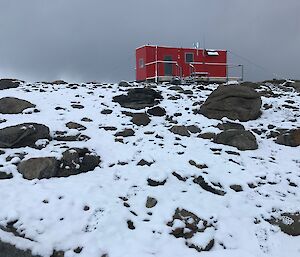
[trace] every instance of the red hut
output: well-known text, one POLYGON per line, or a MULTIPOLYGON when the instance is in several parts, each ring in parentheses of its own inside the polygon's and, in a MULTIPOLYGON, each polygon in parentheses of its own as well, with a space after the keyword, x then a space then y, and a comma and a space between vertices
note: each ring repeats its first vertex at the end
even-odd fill
POLYGON ((194 48, 180 48, 149 45, 145 45, 136 49, 136 81, 171 81, 174 77, 178 77, 187 79, 191 78, 195 80, 206 81, 226 81, 228 78, 227 51, 225 50, 198 49, 194 48))

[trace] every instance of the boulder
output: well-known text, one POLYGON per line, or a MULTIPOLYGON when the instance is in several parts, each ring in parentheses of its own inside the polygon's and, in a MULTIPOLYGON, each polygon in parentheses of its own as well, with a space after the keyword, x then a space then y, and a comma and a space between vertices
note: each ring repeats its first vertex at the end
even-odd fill
POLYGON ((41 124, 33 123, 24 123, 18 125, 7 127, 0 129, 0 148, 16 148, 29 146, 30 147, 35 147, 35 142, 40 139, 50 139, 49 128, 46 126, 41 124))
POLYGON ((18 166, 18 171, 22 174, 24 178, 29 180, 36 179, 41 179, 55 177, 57 173, 59 166, 59 162, 53 157, 42 157, 40 158, 32 158, 21 162, 18 166))
POLYGON ((219 125, 215 126, 221 130, 223 130, 236 129, 245 130, 245 128, 242 124, 230 122, 224 122, 226 123, 217 124, 219 125))
POLYGON ((172 133, 183 136, 190 137, 190 133, 187 127, 185 126, 180 126, 174 125, 176 126, 173 126, 170 130, 172 133))
POLYGON ((152 107, 157 104, 162 97, 160 93, 152 89, 148 88, 135 88, 129 90, 127 95, 120 95, 113 97, 113 101, 119 103, 122 107, 134 109, 138 110, 147 107, 152 107))
POLYGON ((258 148, 258 144, 257 143, 256 138, 250 131, 237 129, 229 129, 231 130, 226 130, 215 136, 214 141, 215 143, 232 146, 237 148, 240 150, 254 150, 258 148))
POLYGON ((261 114, 260 108, 262 103, 260 95, 252 88, 238 85, 230 85, 228 86, 219 86, 216 90, 211 93, 205 102, 200 108, 198 112, 209 118, 217 119, 221 119, 224 117, 234 120, 246 121, 251 120, 257 119, 261 114))
POLYGON ((276 218, 272 218, 272 219, 268 221, 273 225, 279 226, 282 232, 290 236, 300 236, 300 213, 298 212, 294 213, 284 213, 279 216, 281 217, 276 218))
POLYGON ((6 243, 0 240, 0 257, 43 257, 39 255, 33 255, 31 251, 29 250, 23 250, 16 248, 16 246, 9 243, 6 243))
POLYGON ((132 119, 131 121, 135 124, 139 126, 143 125, 144 126, 148 125, 151 121, 147 114, 145 113, 133 113, 132 115, 132 119))
POLYGON ((31 103, 25 100, 20 99, 12 97, 5 97, 0 99, 0 113, 5 114, 15 114, 22 113, 22 111, 28 108, 33 108, 36 106, 31 103))
POLYGON ((63 152, 63 157, 59 160, 53 157, 48 157, 32 158, 21 162, 18 166, 18 172, 22 174, 24 178, 29 180, 36 179, 48 179, 54 177, 66 177, 83 173, 94 170, 98 166, 100 162, 100 157, 85 148, 72 148, 63 152))
POLYGON ((157 106, 154 107, 147 110, 147 113, 153 116, 158 116, 160 117, 166 115, 166 112, 164 108, 157 106))
POLYGON ((294 129, 286 132, 282 132, 281 134, 279 134, 275 142, 282 145, 294 147, 300 146, 300 129, 294 129))
POLYGON ((15 88, 19 87, 19 86, 21 83, 21 81, 12 79, 0 79, 0 90, 8 89, 11 88, 15 88))

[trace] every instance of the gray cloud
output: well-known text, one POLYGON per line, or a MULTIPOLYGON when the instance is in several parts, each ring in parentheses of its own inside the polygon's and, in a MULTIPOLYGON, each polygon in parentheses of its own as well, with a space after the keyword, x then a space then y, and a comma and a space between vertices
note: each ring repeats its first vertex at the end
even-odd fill
POLYGON ((266 67, 269 71, 258 68, 244 60, 231 56, 229 61, 246 64, 246 79, 259 80, 273 77, 272 71, 288 78, 300 78, 300 71, 299 67, 300 53, 299 49, 300 41, 300 0, 254 0, 250 1, 240 0, 188 0, 184 1, 174 0, 112 0, 108 1, 100 0, 28 0, 24 1, 14 0, 0 0, 0 76, 12 76, 32 80, 51 80, 63 78, 70 80, 83 80, 117 81, 123 79, 131 80, 135 78, 134 69, 134 49, 146 43, 190 47, 196 41, 202 42, 205 36, 206 46, 210 48, 224 48, 243 56, 260 65, 266 67))

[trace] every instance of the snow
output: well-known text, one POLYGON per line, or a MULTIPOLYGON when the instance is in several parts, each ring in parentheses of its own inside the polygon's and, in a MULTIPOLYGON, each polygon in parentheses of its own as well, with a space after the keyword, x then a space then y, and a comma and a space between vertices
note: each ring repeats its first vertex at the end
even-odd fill
MULTIPOLYGON (((24 233, 26 238, 16 237, 0 229, 0 240, 14 244, 21 249, 31 249, 33 253, 48 257, 52 254, 53 249, 65 251, 65 257, 98 257, 107 253, 109 257, 174 257, 178 256, 225 257, 283 257, 288 252, 288 257, 300 257, 300 238, 288 236, 265 220, 272 217, 279 217, 282 212, 299 212, 300 200, 299 194, 300 178, 300 149, 279 145, 261 135, 256 135, 259 146, 259 150, 242 152, 233 147, 215 144, 209 140, 198 138, 196 134, 176 140, 177 136, 168 131, 171 126, 163 117, 151 117, 150 125, 138 127, 132 124, 129 117, 122 114, 125 109, 112 102, 112 97, 123 93, 117 85, 79 86, 76 90, 68 88, 64 85, 47 85, 35 83, 36 88, 25 84, 18 88, 0 91, 1 97, 12 96, 27 100, 36 105, 40 112, 0 116, 8 121, 0 124, 0 128, 27 122, 35 122, 47 125, 50 129, 52 136, 55 131, 67 131, 70 136, 78 132, 66 128, 65 124, 71 120, 83 125, 88 129, 80 132, 92 138, 85 142, 63 142, 39 140, 36 145, 46 146, 40 150, 30 148, 8 149, 0 158, 1 170, 15 175, 12 179, 0 180, 0 225, 5 226, 8 222, 18 220, 15 226, 24 233), (101 158, 101 165, 93 171, 65 178, 57 178, 29 181, 22 178, 14 164, 19 157, 6 161, 7 156, 23 152, 27 153, 25 159, 44 156, 61 157, 65 145, 72 147, 86 147, 95 151, 101 158), (195 250, 187 247, 184 239, 174 237, 166 223, 172 220, 176 208, 183 208, 195 214, 203 220, 216 220, 215 229, 207 228, 207 233, 197 233, 189 242, 204 246, 212 237, 216 240, 214 247, 208 252, 199 253, 195 250), (206 191, 193 182, 192 176, 203 176, 207 182, 220 183, 226 192, 223 197, 206 191), (133 128, 136 136, 124 138, 124 144, 115 141, 114 131, 106 131, 100 126, 116 126, 119 132, 125 128, 133 128), (164 186, 153 187, 147 186, 147 178, 161 181, 167 179, 164 186), (158 202, 154 208, 148 209, 144 206, 148 196, 156 198, 158 202), (201 170, 189 164, 190 159, 197 163, 206 164, 208 168, 201 170), (243 186, 243 191, 237 193, 229 188, 233 183, 243 186), (135 166, 142 159, 155 162, 150 166, 135 166), (180 181, 171 174, 175 171, 183 177, 189 177, 186 181, 180 181), (84 109, 75 109, 70 106, 75 102, 83 105, 84 109), (100 114, 101 110, 107 108, 114 111, 109 115, 100 114), (127 224, 128 219, 134 223, 135 229, 129 230, 127 224), (124 207, 124 202, 120 197, 128 197, 129 208, 124 207), (221 149, 220 155, 213 154, 212 147, 221 149), (82 117, 89 117, 93 122, 81 122, 82 117), (227 154, 228 150, 239 152, 239 156, 227 154), (293 181, 299 187, 290 187, 288 180, 293 181), (261 185, 253 189, 249 188, 250 183, 261 185), (80 254, 73 252, 78 247, 83 247, 80 254), (59 105, 67 110, 54 110, 59 105), (148 131, 154 131, 154 134, 143 134, 148 131), (125 161, 127 165, 117 165, 125 161), (260 220, 258 224, 254 223, 255 219, 260 220), (156 134, 164 138, 155 138, 156 134), (42 87, 46 92, 39 92, 42 87), (86 212, 84 206, 90 207, 86 212)), ((177 93, 167 89, 168 85, 159 85, 158 88, 164 97, 160 104, 170 115, 180 111, 183 116, 173 117, 178 121, 178 125, 197 125, 204 132, 221 132, 214 126, 221 122, 193 114, 193 103, 205 100, 212 91, 206 90, 195 92, 192 99, 182 93, 180 99, 173 101, 166 98, 177 93)), ((299 112, 282 107, 286 100, 293 100, 299 104, 300 98, 295 92, 280 92, 282 96, 275 98, 262 97, 263 104, 272 104, 273 108, 264 111, 259 119, 242 123, 246 129, 265 129, 271 124, 284 128, 296 128, 300 124, 299 112)), ((184 228, 184 223, 176 219, 176 226, 184 228)), ((184 89, 193 89, 193 85, 189 86, 183 85, 184 89)), ((205 88, 212 90, 217 86, 211 85, 205 88)))

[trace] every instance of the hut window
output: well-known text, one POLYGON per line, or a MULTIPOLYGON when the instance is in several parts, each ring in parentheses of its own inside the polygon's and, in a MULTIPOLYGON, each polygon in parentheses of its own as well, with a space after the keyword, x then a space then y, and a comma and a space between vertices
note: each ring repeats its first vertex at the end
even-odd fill
POLYGON ((219 56, 219 53, 217 51, 213 50, 208 50, 206 51, 208 56, 219 56))
POLYGON ((144 68, 144 61, 142 57, 140 60, 139 58, 139 68, 144 68))
POLYGON ((194 62, 194 54, 192 53, 186 53, 185 55, 185 59, 186 63, 189 63, 194 62))

